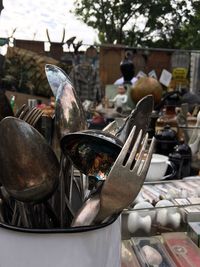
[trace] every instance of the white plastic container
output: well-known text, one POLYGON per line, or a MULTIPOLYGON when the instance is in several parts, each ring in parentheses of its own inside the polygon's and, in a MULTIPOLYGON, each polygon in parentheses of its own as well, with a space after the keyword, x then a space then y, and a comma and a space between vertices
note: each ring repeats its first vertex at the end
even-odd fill
POLYGON ((120 218, 119 218, 112 223, 97 228, 91 227, 65 229, 41 230, 22 229, 3 225, 0 228, 0 236, 1 240, 0 245, 0 266, 5 267, 76 267, 121 267, 121 233, 120 218))

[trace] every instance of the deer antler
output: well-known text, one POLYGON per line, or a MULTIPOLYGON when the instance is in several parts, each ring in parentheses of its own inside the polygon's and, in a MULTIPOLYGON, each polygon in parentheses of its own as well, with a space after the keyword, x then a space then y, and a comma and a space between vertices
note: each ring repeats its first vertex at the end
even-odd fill
POLYGON ((49 42, 50 43, 51 43, 51 39, 50 38, 48 29, 46 29, 46 32, 47 38, 49 42))
POLYGON ((65 28, 63 28, 63 34, 61 43, 63 44, 64 43, 65 35, 65 28))

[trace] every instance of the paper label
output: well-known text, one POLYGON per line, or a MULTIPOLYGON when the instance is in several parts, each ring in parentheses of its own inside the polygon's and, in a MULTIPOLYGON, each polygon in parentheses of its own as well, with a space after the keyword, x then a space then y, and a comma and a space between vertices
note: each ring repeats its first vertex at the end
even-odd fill
POLYGON ((171 81, 172 77, 172 73, 171 73, 165 69, 163 69, 163 70, 160 77, 159 82, 165 86, 168 87, 171 81))

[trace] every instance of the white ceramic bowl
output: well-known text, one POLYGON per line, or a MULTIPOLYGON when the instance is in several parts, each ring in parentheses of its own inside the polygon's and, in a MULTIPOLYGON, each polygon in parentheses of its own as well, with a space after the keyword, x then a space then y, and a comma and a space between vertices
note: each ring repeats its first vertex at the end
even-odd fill
POLYGON ((150 165, 145 181, 154 181, 166 179, 165 178, 164 174, 165 175, 167 168, 170 163, 169 162, 169 158, 166 156, 159 154, 154 154, 153 153, 152 158, 150 165))

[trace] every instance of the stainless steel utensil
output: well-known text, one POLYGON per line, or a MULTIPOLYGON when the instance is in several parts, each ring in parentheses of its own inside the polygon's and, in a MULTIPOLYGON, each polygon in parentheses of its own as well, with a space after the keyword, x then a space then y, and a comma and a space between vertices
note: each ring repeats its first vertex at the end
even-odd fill
POLYGON ((58 135, 59 140, 66 134, 70 132, 75 132, 81 130, 88 128, 87 127, 84 111, 80 100, 67 74, 61 69, 56 66, 47 64, 45 67, 46 75, 50 86, 56 98, 56 103, 55 118, 58 135))
POLYGON ((123 118, 115 118, 115 120, 111 122, 105 127, 103 129, 104 132, 107 132, 111 134, 116 135, 116 134, 119 130, 120 129, 122 128, 126 120, 123 118))
POLYGON ((136 127, 133 128, 117 159, 112 167, 108 177, 104 183, 100 195, 100 210, 95 221, 100 222, 113 214, 120 212, 131 204, 139 192, 144 182, 151 160, 153 152, 154 147, 155 139, 152 140, 147 154, 144 160, 144 155, 147 145, 148 139, 148 135, 147 133, 142 141, 142 135, 143 133, 141 129, 139 133, 135 138, 136 127), (137 139, 136 140, 133 147, 131 146, 133 139, 137 139), (141 143, 142 143, 142 147, 140 148, 141 143), (137 154, 139 150, 139 156, 137 154))
POLYGON ((98 194, 92 195, 83 205, 74 218, 73 223, 72 221, 71 227, 75 227, 92 225, 94 221, 94 219, 97 215, 100 209, 100 199, 99 192, 98 194))
POLYGON ((25 202, 37 202, 42 201, 53 193, 58 184, 59 168, 59 164, 55 155, 51 148, 46 141, 38 131, 30 125, 20 119, 12 117, 7 117, 0 122, 0 157, 2 173, 1 174, 1 182, 11 196, 12 196, 18 200, 25 202))
POLYGON ((147 95, 147 96, 141 99, 137 104, 135 108, 127 118, 124 124, 119 130, 116 134, 116 135, 124 144, 127 139, 134 125, 135 127, 136 125, 136 130, 135 135, 133 138, 132 143, 134 143, 140 130, 142 129, 143 130, 143 134, 145 134, 148 128, 149 122, 150 124, 150 116, 152 112, 154 103, 152 95, 147 95))
POLYGON ((63 152, 66 156, 69 156, 75 166, 83 173, 87 175, 95 177, 99 180, 105 179, 110 170, 111 166, 117 157, 123 145, 119 140, 119 139, 112 135, 108 133, 98 130, 88 130, 86 131, 80 131, 73 133, 68 134, 64 136, 61 140, 61 148, 63 152))
POLYGON ((103 221, 107 218, 114 214, 119 213, 125 208, 129 206, 134 200, 141 188, 145 179, 150 163, 153 152, 154 144, 156 139, 153 138, 147 155, 144 161, 142 160, 144 155, 145 150, 147 145, 148 137, 148 133, 143 140, 142 137, 142 129, 139 133, 136 139, 136 141, 133 147, 131 146, 133 138, 135 138, 136 127, 134 127, 131 132, 118 157, 113 165, 109 174, 103 185, 101 190, 98 189, 96 194, 92 195, 83 206, 76 215, 72 223, 72 227, 87 225, 94 223, 94 222, 99 223, 103 221), (142 149, 141 147, 138 157, 137 154, 142 142, 142 149))
POLYGON ((61 84, 67 81, 68 79, 65 72, 60 68, 54 65, 48 64, 46 64, 45 67, 45 72, 50 86, 54 96, 56 97, 57 95, 58 90, 61 84))
MULTIPOLYGON (((78 131, 86 129, 87 125, 83 108, 80 100, 67 74, 61 69, 56 66, 48 64, 45 67, 46 74, 49 84, 56 99, 55 120, 55 132, 53 135, 53 143, 57 143, 56 139, 60 141, 62 137, 69 133, 78 131)), ((64 224, 65 200, 65 193, 68 200, 73 198, 80 197, 75 195, 76 190, 71 190, 74 185, 73 180, 71 177, 70 172, 71 166, 70 166, 68 157, 64 158, 62 153, 60 157, 61 161, 60 163, 61 169, 65 170, 65 176, 60 172, 60 208, 61 226, 65 225, 64 224), (75 192, 71 197, 70 192, 75 192)), ((69 201, 68 206, 71 205, 69 201)), ((68 207, 70 211, 71 208, 72 207, 68 207)), ((57 148, 58 153, 56 154, 60 154, 57 148)))
POLYGON ((21 119, 25 121, 34 127, 37 122, 41 117, 43 115, 43 111, 37 108, 31 108, 31 109, 27 106, 24 104, 18 111, 15 116, 16 117, 21 119))

